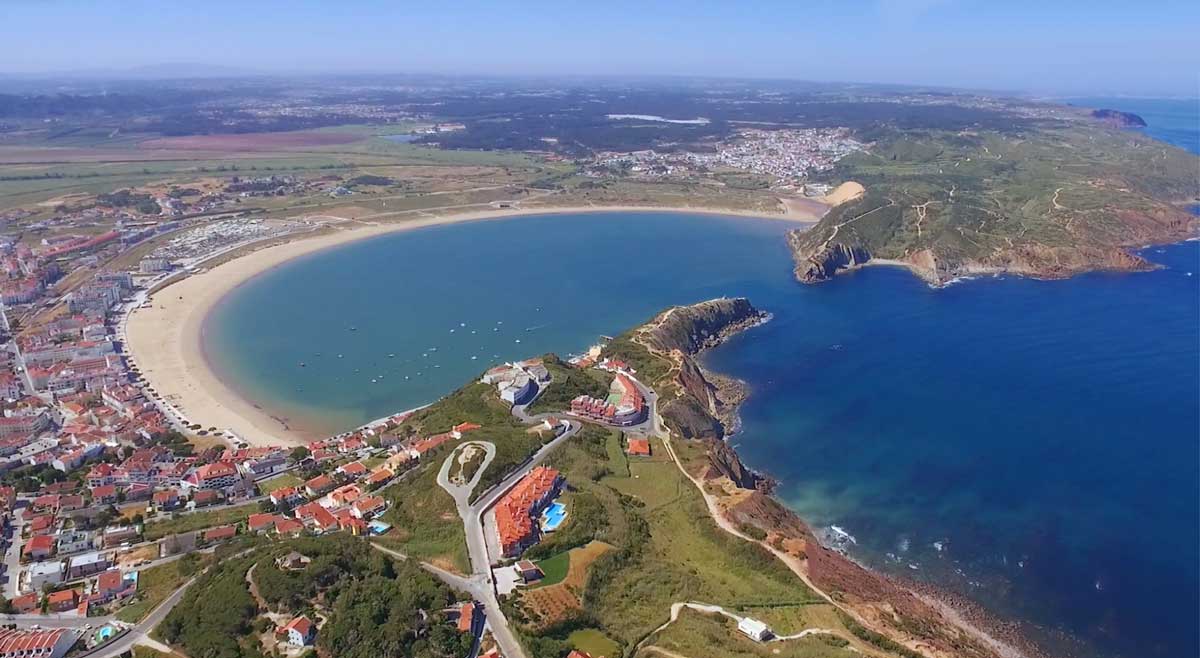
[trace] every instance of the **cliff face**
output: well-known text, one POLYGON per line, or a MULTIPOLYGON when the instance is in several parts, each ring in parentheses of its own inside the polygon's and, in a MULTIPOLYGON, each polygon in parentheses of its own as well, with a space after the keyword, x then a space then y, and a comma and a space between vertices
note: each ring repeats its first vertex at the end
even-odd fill
MULTIPOLYGON (((798 249, 795 253, 796 266, 795 273, 798 280, 804 283, 815 283, 831 279, 838 271, 862 265, 871 260, 871 253, 864 246, 833 243, 823 248, 811 250, 798 249)), ((793 245, 797 244, 792 240, 793 245)))
POLYGON ((766 319, 769 315, 758 310, 745 298, 719 298, 687 306, 673 307, 659 316, 642 330, 642 342, 652 350, 663 353, 679 350, 685 355, 694 355, 703 350, 721 343, 730 336, 766 319))

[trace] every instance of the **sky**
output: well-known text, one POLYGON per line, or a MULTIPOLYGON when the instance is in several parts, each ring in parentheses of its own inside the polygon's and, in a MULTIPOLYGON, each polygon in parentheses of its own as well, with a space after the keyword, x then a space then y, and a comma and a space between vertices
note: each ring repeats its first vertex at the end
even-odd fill
POLYGON ((1196 0, 882 0, 807 2, 801 0, 653 1, 528 1, 220 0, 164 1, 123 0, 0 0, 0 74, 133 69, 184 64, 268 73, 367 72, 534 75, 674 75, 896 83, 1069 94, 1200 95, 1200 3, 1196 0))

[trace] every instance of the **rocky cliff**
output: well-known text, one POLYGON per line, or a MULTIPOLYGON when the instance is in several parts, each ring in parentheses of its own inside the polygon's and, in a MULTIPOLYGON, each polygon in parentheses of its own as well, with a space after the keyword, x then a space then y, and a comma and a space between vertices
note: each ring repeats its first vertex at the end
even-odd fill
POLYGON ((677 349, 687 355, 695 355, 705 349, 719 344, 732 335, 766 320, 770 315, 758 310, 745 298, 719 298, 687 306, 678 306, 667 310, 641 329, 641 342, 653 351, 665 354, 677 349))
POLYGON ((724 475, 745 488, 767 490, 772 482, 743 466, 737 454, 722 441, 736 422, 736 407, 746 397, 746 386, 739 380, 706 372, 694 357, 704 350, 716 346, 733 335, 768 320, 770 315, 757 309, 745 298, 722 298, 669 309, 635 332, 637 341, 658 356, 666 358, 673 364, 668 375, 670 385, 656 387, 664 393, 659 402, 659 413, 667 427, 682 438, 709 442, 712 473, 724 475))

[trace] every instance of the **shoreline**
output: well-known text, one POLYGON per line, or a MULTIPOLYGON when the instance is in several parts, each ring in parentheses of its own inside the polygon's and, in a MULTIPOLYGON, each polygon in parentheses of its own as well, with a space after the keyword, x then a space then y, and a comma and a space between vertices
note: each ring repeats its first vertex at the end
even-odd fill
POLYGON ((544 207, 482 210, 435 215, 405 211, 396 215, 412 215, 411 219, 381 223, 324 216, 315 219, 335 219, 324 224, 335 232, 316 236, 299 234, 283 243, 267 245, 207 269, 182 278, 153 293, 146 308, 134 308, 127 319, 127 351, 136 362, 148 385, 163 400, 177 409, 193 423, 230 432, 251 445, 301 445, 325 434, 288 426, 287 417, 279 417, 225 380, 204 353, 204 331, 207 318, 225 297, 250 280, 296 259, 362 240, 417 229, 470 222, 499 220, 531 216, 618 212, 661 212, 698 214, 740 218, 763 218, 808 225, 816 220, 794 214, 678 207, 632 206, 552 206, 544 207))
MULTIPOLYGON (((736 421, 736 427, 727 430, 717 441, 727 446, 734 456, 765 488, 759 487, 756 492, 772 499, 805 527, 817 543, 873 577, 889 583, 914 596, 939 614, 945 621, 970 635, 1001 658, 1048 658, 1050 654, 1028 632, 1030 625, 1028 621, 1003 617, 987 608, 974 598, 933 582, 923 581, 869 565, 861 556, 856 556, 841 548, 827 545, 813 526, 777 496, 775 490, 778 480, 767 470, 746 465, 731 440, 741 434, 740 408, 753 392, 745 382, 715 369, 705 363, 704 356, 713 349, 722 346, 735 336, 764 324, 772 318, 768 312, 765 319, 737 327, 717 337, 691 354, 704 376, 735 383, 737 399, 723 400, 726 407, 719 416, 722 422, 731 417, 736 421)), ((791 568, 792 563, 783 552, 759 540, 733 533, 743 539, 764 547, 791 568)), ((825 595, 810 578, 797 572, 811 588, 825 595)), ((709 510, 717 522, 724 513, 710 505, 709 510)), ((723 387, 709 379, 719 389, 723 387)), ((697 484, 703 495, 704 487, 697 484)))

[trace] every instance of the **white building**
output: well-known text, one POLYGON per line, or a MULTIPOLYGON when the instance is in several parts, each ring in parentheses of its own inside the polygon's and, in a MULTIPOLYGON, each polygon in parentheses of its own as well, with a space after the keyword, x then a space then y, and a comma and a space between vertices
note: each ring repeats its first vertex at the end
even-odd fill
POLYGON ((537 385, 531 377, 524 375, 520 375, 512 380, 499 384, 499 394, 501 399, 511 404, 523 404, 531 399, 537 390, 537 385))
POLYGON ((32 563, 25 571, 24 591, 41 592, 46 584, 55 585, 64 582, 64 574, 63 563, 58 561, 32 563))
POLYGON ((738 630, 750 638, 758 642, 766 642, 772 635, 771 631, 765 623, 748 617, 739 619, 738 630))

